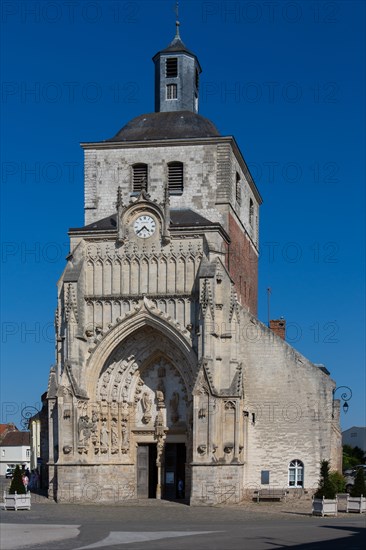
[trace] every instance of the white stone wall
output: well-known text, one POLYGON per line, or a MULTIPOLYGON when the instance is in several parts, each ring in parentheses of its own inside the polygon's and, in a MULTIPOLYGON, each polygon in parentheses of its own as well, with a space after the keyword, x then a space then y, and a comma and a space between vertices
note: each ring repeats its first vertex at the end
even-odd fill
MULTIPOLYGON (((288 465, 293 460, 300 460, 304 465, 304 486, 308 489, 314 488, 318 485, 320 463, 322 459, 332 459, 332 425, 338 422, 332 418, 332 390, 335 384, 320 368, 310 362, 265 326, 257 322, 253 325, 248 316, 244 316, 243 323, 240 329, 244 337, 242 345, 243 353, 244 373, 245 410, 250 414, 247 418, 247 427, 245 482, 245 487, 261 487, 261 470, 270 470, 270 487, 288 488, 288 465)), ((332 464, 335 469, 339 464, 332 464)))

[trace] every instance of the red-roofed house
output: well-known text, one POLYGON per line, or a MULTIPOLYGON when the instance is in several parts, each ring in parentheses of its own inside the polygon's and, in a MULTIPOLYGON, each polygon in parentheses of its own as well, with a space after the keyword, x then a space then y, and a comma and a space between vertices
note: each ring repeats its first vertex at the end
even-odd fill
POLYGON ((25 465, 26 469, 30 467, 30 433, 24 431, 12 430, 5 435, 0 444, 0 475, 5 475, 8 468, 14 468, 17 464, 21 466, 25 465))
POLYGON ((12 423, 8 423, 6 424, 0 424, 0 443, 8 432, 13 431, 17 431, 17 430, 16 426, 12 423))

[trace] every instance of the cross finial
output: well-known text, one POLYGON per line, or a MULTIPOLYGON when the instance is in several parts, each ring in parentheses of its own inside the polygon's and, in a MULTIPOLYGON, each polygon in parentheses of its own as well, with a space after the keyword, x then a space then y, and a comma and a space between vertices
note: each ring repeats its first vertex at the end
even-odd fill
POLYGON ((179 3, 177 0, 175 5, 176 23, 176 38, 180 38, 179 29, 180 24, 179 19, 179 3))

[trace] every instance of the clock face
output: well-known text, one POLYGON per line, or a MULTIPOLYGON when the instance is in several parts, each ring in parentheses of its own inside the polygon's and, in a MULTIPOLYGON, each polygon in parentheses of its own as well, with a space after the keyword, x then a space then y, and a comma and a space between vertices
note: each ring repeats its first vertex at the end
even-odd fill
POLYGON ((156 229, 156 222, 151 216, 147 215, 140 216, 134 221, 133 228, 136 235, 141 238, 147 238, 153 235, 156 229))

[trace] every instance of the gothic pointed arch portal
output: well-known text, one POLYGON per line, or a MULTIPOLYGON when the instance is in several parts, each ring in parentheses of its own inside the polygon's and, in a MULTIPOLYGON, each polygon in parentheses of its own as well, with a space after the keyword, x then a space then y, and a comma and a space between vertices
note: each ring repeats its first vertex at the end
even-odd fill
MULTIPOLYGON (((191 378, 192 367, 180 349, 165 335, 154 327, 145 325, 128 336, 116 346, 102 367, 94 385, 92 414, 96 422, 93 446, 95 456, 111 463, 118 461, 135 466, 137 496, 178 497, 178 483, 184 483, 190 477, 186 466, 192 453, 191 435, 192 411, 192 387, 194 382, 191 378), (141 458, 144 452, 146 458, 141 458)), ((85 443, 84 431, 81 426, 79 443, 85 443)))

